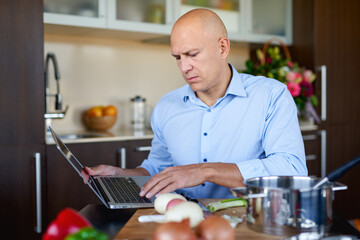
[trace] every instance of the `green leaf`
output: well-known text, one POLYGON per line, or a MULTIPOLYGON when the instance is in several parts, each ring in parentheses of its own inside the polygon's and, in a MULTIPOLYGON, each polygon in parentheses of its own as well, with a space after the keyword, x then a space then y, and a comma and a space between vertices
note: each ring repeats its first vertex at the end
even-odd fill
POLYGON ((310 101, 313 106, 317 106, 318 104, 318 100, 316 96, 314 95, 313 94, 310 98, 310 101))

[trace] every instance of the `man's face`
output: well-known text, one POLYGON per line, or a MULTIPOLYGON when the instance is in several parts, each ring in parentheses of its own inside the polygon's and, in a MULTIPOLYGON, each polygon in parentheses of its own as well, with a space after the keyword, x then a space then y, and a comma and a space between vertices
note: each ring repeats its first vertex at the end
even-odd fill
POLYGON ((176 60, 178 66, 184 79, 195 92, 211 92, 213 88, 216 88, 221 80, 219 76, 221 50, 219 47, 219 41, 211 36, 207 36, 203 33, 202 28, 193 23, 193 27, 191 24, 187 26, 180 26, 173 30, 171 37, 171 50, 172 54, 176 60))

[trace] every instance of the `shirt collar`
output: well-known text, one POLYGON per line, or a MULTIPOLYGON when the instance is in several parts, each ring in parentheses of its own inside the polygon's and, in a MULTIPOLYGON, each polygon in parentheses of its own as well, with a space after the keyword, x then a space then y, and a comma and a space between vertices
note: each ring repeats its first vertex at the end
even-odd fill
MULTIPOLYGON (((245 90, 243 80, 241 74, 239 74, 235 68, 230 64, 229 65, 231 68, 232 72, 232 76, 231 80, 224 97, 228 95, 233 95, 241 97, 247 97, 247 94, 245 90)), ((189 85, 188 84, 186 88, 185 88, 183 100, 185 102, 190 99, 190 98, 195 100, 197 98, 194 91, 193 91, 189 85)))

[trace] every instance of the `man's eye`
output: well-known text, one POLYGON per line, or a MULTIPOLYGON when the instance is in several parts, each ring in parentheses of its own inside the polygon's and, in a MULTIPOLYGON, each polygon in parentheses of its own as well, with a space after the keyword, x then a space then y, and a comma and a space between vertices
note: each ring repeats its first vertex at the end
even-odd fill
POLYGON ((189 56, 194 57, 199 53, 192 53, 194 54, 189 54, 189 56))

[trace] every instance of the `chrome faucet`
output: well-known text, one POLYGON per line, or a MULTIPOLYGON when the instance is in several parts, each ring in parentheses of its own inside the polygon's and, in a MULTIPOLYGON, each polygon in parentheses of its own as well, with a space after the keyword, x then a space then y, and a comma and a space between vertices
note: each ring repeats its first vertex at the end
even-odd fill
POLYGON ((64 118, 68 108, 68 105, 63 112, 62 107, 62 96, 60 93, 60 86, 59 82, 60 78, 60 75, 55 55, 53 52, 48 52, 46 57, 45 68, 44 75, 45 73, 45 115, 44 113, 46 131, 46 135, 50 134, 48 126, 51 126, 51 120, 54 119, 60 119, 64 118), (54 68, 54 73, 56 82, 57 90, 55 94, 50 94, 49 83, 49 76, 48 69, 50 60, 52 60, 54 68), (50 97, 55 97, 55 112, 50 112, 48 108, 48 98, 50 97))

